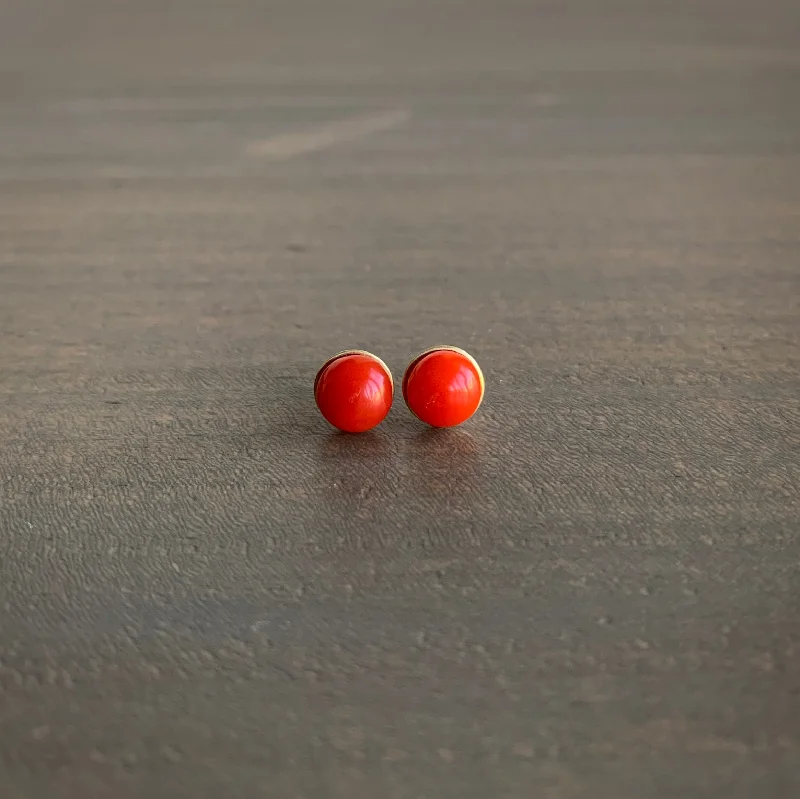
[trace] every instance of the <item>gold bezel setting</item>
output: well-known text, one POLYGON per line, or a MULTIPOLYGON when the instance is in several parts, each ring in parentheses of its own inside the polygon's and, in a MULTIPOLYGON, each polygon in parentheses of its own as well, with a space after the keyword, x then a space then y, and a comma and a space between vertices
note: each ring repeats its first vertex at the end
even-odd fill
POLYGON ((481 393, 477 408, 479 408, 483 400, 485 392, 485 381, 483 373, 476 359, 469 353, 463 349, 452 345, 438 345, 427 349, 419 353, 408 365, 404 373, 401 388, 402 395, 407 405, 406 389, 407 378, 414 367, 422 358, 434 352, 445 351, 455 352, 465 357, 474 367, 478 376, 481 389, 481 393))
POLYGON ((314 391, 315 397, 319 381, 325 369, 335 361, 343 357, 350 355, 366 355, 376 360, 383 368, 389 379, 392 392, 394 392, 394 385, 392 373, 386 363, 380 358, 373 353, 365 350, 357 349, 348 349, 340 352, 328 359, 320 368, 315 376, 314 385, 314 391))

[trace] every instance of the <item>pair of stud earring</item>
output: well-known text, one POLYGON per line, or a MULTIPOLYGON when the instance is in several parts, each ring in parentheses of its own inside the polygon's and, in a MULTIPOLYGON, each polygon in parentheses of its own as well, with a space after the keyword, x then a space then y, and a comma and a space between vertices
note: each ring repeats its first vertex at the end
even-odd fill
MULTIPOLYGON (((484 396, 484 377, 474 358, 463 350, 450 346, 440 346, 423 351, 410 362, 403 376, 402 393, 407 406, 418 419, 435 427, 451 427, 462 423, 472 416, 478 408, 484 396)), ((386 416, 391 408, 394 390, 393 378, 387 365, 377 356, 363 350, 347 350, 327 360, 317 374, 314 383, 315 401, 324 418, 335 427, 345 432, 354 433, 364 432, 378 425, 386 416)))

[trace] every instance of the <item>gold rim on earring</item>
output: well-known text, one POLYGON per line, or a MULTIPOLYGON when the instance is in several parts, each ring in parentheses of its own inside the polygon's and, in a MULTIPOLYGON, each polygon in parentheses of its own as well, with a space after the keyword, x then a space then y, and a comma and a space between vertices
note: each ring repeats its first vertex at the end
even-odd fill
POLYGON ((416 364, 424 357, 434 352, 443 351, 448 351, 455 352, 465 357, 474 367, 478 376, 481 390, 481 393, 477 408, 481 406, 485 392, 485 381, 483 373, 475 358, 469 353, 463 349, 452 345, 438 345, 427 349, 421 352, 409 363, 404 372, 403 379, 401 385, 401 391, 403 398, 407 405, 406 389, 407 379, 416 364))
POLYGON ((322 365, 315 376, 314 385, 314 394, 316 395, 317 387, 322 374, 329 365, 340 358, 350 355, 366 355, 376 360, 383 368, 388 376, 393 393, 394 387, 393 376, 390 369, 384 361, 373 353, 365 350, 357 349, 351 349, 342 351, 331 357, 322 365))

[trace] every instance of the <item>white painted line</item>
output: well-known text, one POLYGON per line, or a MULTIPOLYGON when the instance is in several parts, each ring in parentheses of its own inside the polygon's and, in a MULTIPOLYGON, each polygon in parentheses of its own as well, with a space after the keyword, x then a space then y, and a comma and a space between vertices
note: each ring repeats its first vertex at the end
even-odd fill
POLYGON ((351 117, 324 125, 311 131, 285 134, 251 142, 244 148, 247 155, 275 160, 285 160, 301 155, 330 148, 340 143, 360 138, 392 128, 404 123, 410 119, 410 111, 402 109, 351 117))

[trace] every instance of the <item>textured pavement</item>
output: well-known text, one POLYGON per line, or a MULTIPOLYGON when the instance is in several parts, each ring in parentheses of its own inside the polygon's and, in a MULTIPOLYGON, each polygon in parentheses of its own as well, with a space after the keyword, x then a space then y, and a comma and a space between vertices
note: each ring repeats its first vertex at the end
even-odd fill
POLYGON ((0 5, 0 795, 5 799, 718 799, 789 799, 800 794, 800 10, 793 2, 527 2, 463 0, 254 2, 4 0, 0 5), (466 347, 484 367, 488 392, 480 413, 456 431, 426 431, 398 401, 383 426, 358 438, 333 434, 312 405, 313 374, 328 355, 351 346, 372 349, 400 375, 414 353, 438 342, 466 347))

